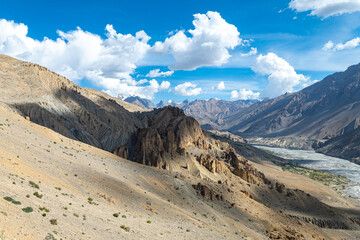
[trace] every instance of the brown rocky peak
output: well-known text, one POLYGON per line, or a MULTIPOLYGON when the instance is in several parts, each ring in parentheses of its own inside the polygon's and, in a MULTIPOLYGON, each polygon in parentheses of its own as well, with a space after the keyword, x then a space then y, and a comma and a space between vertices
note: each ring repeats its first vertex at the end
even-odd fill
POLYGON ((114 152, 116 154, 120 156, 128 156, 130 159, 140 163, 161 168, 166 168, 169 164, 169 160, 174 157, 179 156, 184 156, 188 147, 190 146, 201 147, 206 146, 206 138, 198 122, 191 117, 186 116, 182 110, 176 107, 169 106, 162 109, 160 109, 147 113, 143 113, 144 119, 148 119, 146 128, 140 128, 137 132, 133 134, 132 139, 127 144, 119 146, 114 152))

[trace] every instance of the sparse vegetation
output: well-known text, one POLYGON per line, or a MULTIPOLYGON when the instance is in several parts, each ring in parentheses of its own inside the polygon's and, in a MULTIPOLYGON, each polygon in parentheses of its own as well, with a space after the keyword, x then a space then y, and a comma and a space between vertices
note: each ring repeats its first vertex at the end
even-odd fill
POLYGON ((39 192, 34 192, 33 195, 41 199, 43 196, 44 195, 37 193, 39 192))
POLYGON ((287 171, 301 175, 306 176, 310 178, 327 186, 333 186, 335 187, 341 185, 349 183, 349 179, 343 176, 329 173, 317 170, 304 168, 305 167, 301 167, 289 164, 284 164, 282 165, 281 166, 283 171, 287 171))
POLYGON ((50 223, 53 225, 57 225, 57 219, 50 219, 50 223))
POLYGON ((40 212, 41 211, 50 212, 50 210, 44 207, 39 207, 40 212))
POLYGON ((21 205, 21 202, 19 201, 14 200, 12 197, 7 196, 3 198, 6 199, 4 200, 11 202, 16 205, 21 205))
POLYGON ((119 214, 118 213, 114 213, 113 216, 117 218, 118 216, 119 218, 119 214))
POLYGON ((130 228, 125 226, 126 225, 121 225, 120 228, 121 228, 127 232, 131 231, 130 230, 130 228))
POLYGON ((32 181, 29 181, 29 185, 34 188, 39 189, 39 185, 32 181))
POLYGON ((48 233, 48 234, 45 238, 44 240, 56 240, 56 238, 50 233, 48 233))
POLYGON ((33 211, 32 207, 25 207, 27 208, 22 208, 22 211, 26 212, 24 213, 29 213, 33 212, 33 211))
POLYGON ((151 221, 149 220, 146 221, 148 222, 146 223, 151 224, 151 221))

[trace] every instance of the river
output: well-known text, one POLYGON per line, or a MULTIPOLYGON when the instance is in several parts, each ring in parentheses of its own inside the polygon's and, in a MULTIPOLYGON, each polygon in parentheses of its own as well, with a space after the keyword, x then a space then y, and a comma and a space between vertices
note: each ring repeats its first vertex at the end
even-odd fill
POLYGON ((318 170, 339 175, 346 177, 351 181, 348 185, 345 190, 343 190, 346 195, 353 198, 360 199, 360 165, 356 164, 340 158, 331 157, 311 150, 295 150, 291 149, 281 148, 262 146, 254 146, 256 147, 271 152, 275 155, 283 158, 288 160, 291 164, 306 168, 318 170))

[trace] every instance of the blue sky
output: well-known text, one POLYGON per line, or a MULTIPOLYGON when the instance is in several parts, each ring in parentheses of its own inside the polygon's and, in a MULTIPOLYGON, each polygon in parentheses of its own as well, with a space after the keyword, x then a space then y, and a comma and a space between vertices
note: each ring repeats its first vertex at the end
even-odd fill
POLYGON ((350 65, 359 63, 360 50, 360 2, 356 0, 337 0, 331 1, 315 0, 309 5, 306 0, 210 1, 109 1, 30 1, 14 0, 3 1, 0 12, 0 53, 41 64, 65 76, 81 86, 93 87, 115 96, 137 95, 151 99, 156 103, 161 100, 208 99, 213 97, 229 100, 274 97, 289 91, 296 91, 336 71, 343 71, 350 65), (168 73, 163 76, 149 76, 149 72, 155 69, 168 73), (194 19, 198 22, 197 26, 193 24, 194 19))

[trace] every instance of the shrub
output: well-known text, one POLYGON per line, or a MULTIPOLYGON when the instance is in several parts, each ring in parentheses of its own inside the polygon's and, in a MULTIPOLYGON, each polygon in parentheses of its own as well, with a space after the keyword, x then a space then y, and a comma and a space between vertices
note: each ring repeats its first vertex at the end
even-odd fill
POLYGON ((53 225, 57 225, 57 219, 50 219, 50 223, 53 225))
POLYGON ((114 213, 113 216, 117 218, 118 216, 119 218, 119 214, 118 213, 114 213))
POLYGON ((22 211, 26 212, 24 213, 29 213, 33 212, 33 209, 30 207, 25 207, 27 208, 22 208, 22 211))
POLYGON ((130 228, 123 225, 120 226, 120 227, 127 232, 131 231, 130 230, 130 228))
POLYGON ((146 221, 148 222, 146 223, 151 224, 151 221, 149 220, 146 221))
POLYGON ((32 181, 29 181, 29 185, 34 188, 39 189, 39 185, 32 181))
POLYGON ((12 197, 7 196, 3 198, 6 199, 4 200, 11 202, 16 205, 21 205, 21 202, 19 201, 14 200, 12 197))
POLYGON ((39 207, 39 210, 47 212, 50 212, 50 210, 44 207, 39 207))
POLYGON ((43 196, 44 195, 37 193, 39 192, 34 192, 33 195, 41 199, 43 196))

